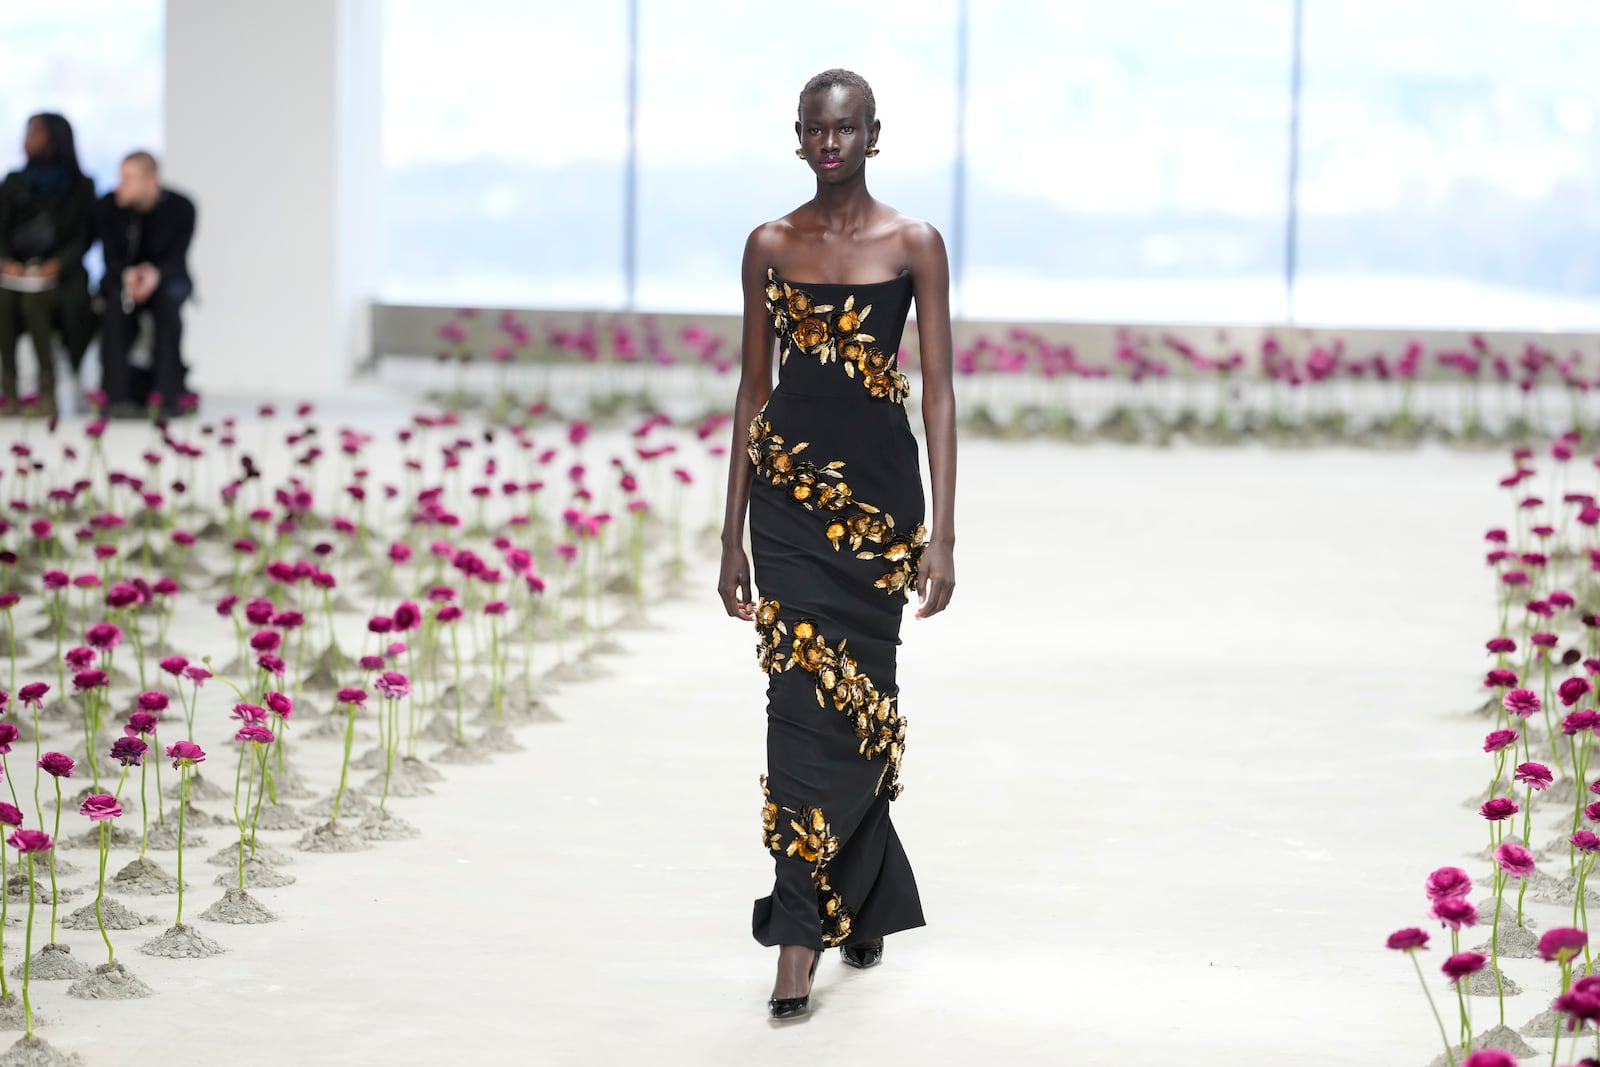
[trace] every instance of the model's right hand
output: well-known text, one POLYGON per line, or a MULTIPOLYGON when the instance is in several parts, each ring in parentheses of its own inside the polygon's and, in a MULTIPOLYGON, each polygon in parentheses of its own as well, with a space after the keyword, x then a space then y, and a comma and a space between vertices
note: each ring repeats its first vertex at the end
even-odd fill
POLYGON ((0 260, 0 275, 11 276, 21 276, 25 269, 23 264, 19 261, 10 259, 0 260))
POLYGON ((742 547, 726 547, 722 550, 720 573, 717 589, 728 615, 746 621, 753 621, 755 604, 751 596, 750 568, 747 556, 742 547))

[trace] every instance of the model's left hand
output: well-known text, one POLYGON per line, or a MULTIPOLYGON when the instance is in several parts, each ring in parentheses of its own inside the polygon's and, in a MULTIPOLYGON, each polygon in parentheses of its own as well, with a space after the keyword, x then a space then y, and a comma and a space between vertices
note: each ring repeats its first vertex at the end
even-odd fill
POLYGON ((41 277, 47 278, 54 278, 59 275, 61 267, 60 261, 56 259, 50 259, 41 263, 38 272, 41 277))
POLYGON ((916 586, 920 602, 915 618, 926 618, 943 611, 949 604, 955 584, 952 545, 935 541, 926 547, 920 564, 916 586))

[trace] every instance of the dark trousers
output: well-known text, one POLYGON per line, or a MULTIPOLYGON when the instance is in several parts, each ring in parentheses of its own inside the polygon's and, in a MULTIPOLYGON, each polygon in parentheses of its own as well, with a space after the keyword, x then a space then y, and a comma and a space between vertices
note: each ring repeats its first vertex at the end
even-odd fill
POLYGON ((182 328, 181 308, 192 288, 187 280, 181 278, 162 282, 149 300, 125 314, 122 308, 122 287, 109 279, 104 289, 105 305, 102 321, 100 349, 103 387, 110 403, 131 403, 142 408, 150 401, 152 393, 159 394, 161 406, 174 407, 186 390, 186 369, 180 351, 182 328), (151 371, 145 372, 129 363, 129 353, 138 333, 139 317, 146 313, 154 319, 154 340, 151 371))
POLYGON ((16 354, 18 342, 24 332, 31 338, 38 363, 38 391, 42 394, 52 394, 54 387, 55 324, 60 306, 60 293, 57 288, 35 293, 25 293, 0 289, 0 394, 14 402, 18 396, 18 368, 16 354))

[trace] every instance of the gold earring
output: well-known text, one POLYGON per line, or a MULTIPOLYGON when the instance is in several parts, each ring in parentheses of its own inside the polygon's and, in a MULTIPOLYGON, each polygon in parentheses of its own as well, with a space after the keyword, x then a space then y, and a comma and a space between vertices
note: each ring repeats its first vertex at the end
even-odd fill
POLYGON ((797 158, 804 159, 805 157, 805 152, 803 148, 795 148, 795 154, 797 158))
POLYGON ((876 145, 871 145, 865 152, 865 154, 868 158, 875 157, 879 154, 879 150, 876 145))

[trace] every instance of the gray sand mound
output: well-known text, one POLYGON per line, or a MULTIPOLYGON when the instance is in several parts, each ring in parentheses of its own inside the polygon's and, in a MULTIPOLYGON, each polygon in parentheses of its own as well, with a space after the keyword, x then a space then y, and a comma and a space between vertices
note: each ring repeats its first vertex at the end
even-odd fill
MULTIPOLYGON (((1536 1015, 1520 1028, 1518 1032, 1523 1036, 1548 1038, 1554 1036, 1557 1019, 1561 1018, 1561 1030, 1564 1044, 1572 1035, 1572 1031, 1567 1030, 1565 1019, 1552 1009, 1548 1008, 1536 1015)), ((1578 1034, 1592 1034, 1596 1031, 1594 1025, 1586 1023, 1579 1029, 1578 1034)))
MULTIPOLYGON (((191 801, 212 801, 216 800, 231 801, 233 795, 231 791, 204 777, 203 773, 197 770, 191 770, 188 780, 189 797, 191 801)), ((180 783, 175 782, 167 786, 163 793, 166 798, 175 800, 179 798, 180 783)))
MULTIPOLYGON (((253 858, 273 866, 282 866, 293 862, 293 855, 278 849, 259 840, 252 854, 247 841, 245 845, 245 858, 247 863, 253 858)), ((213 866, 234 867, 238 864, 238 843, 234 842, 221 848, 206 858, 205 862, 213 866)))
MULTIPOLYGON (((150 849, 161 851, 176 851, 178 840, 177 824, 175 820, 164 826, 154 827, 150 830, 148 844, 150 849)), ((197 831, 193 825, 185 823, 183 842, 185 849, 189 849, 206 846, 208 842, 206 835, 197 831)))
MULTIPOLYGON (((8 992, 4 998, 0 998, 0 1031, 24 1031, 26 1027, 24 1008, 19 992, 8 992)), ((36 1007, 33 1013, 33 1025, 35 1029, 46 1025, 46 1021, 36 1007)))
MULTIPOLYGON (((296 880, 294 876, 281 873, 260 859, 246 859, 243 869, 244 883, 245 888, 278 888, 294 884, 296 880)), ((237 869, 230 869, 219 873, 214 880, 214 884, 221 887, 237 887, 239 883, 239 874, 237 869)))
POLYGON ((263 803, 256 817, 256 826, 258 830, 285 830, 300 829, 310 824, 312 820, 290 805, 282 803, 263 803))
MULTIPOLYGON (((347 787, 340 802, 339 814, 341 819, 348 817, 357 817, 372 809, 374 805, 356 791, 347 787)), ((303 814, 314 819, 331 819, 335 794, 331 792, 304 809, 303 814)))
POLYGON ((20 1039, 0 1057, 0 1067, 82 1067, 84 1062, 78 1053, 63 1053, 55 1049, 42 1039, 35 1035, 20 1039))
POLYGON ((81 999, 98 1000, 114 1000, 137 999, 154 995, 154 990, 126 970, 120 962, 111 962, 97 967, 90 975, 78 981, 68 988, 68 994, 81 999))
MULTIPOLYGON (((1502 1024, 1498 1024, 1473 1039, 1473 1050, 1489 1048, 1500 1049, 1519 1059, 1530 1057, 1538 1054, 1537 1050, 1530 1046, 1511 1028, 1502 1024)), ((1453 1050, 1454 1062, 1458 1065, 1464 1062, 1466 1054, 1462 1046, 1458 1045, 1453 1050)), ((1449 1060, 1441 1052, 1430 1065, 1430 1067, 1448 1067, 1449 1060)))
POLYGON ((301 851, 339 853, 359 851, 370 848, 370 842, 355 826, 347 822, 342 824, 327 823, 304 833, 298 846, 301 851))
MULTIPOLYGON (((72 849, 85 849, 98 851, 100 844, 98 827, 78 834, 64 836, 60 843, 62 847, 72 849)), ((139 842, 139 831, 121 826, 112 826, 109 836, 110 847, 115 848, 137 847, 139 842)))
POLYGON ((234 924, 259 924, 277 921, 277 916, 254 899, 244 890, 234 887, 227 889, 222 899, 213 904, 200 916, 209 921, 234 924))
POLYGON ((166 958, 198 959, 211 957, 227 951, 220 945, 189 925, 178 925, 168 929, 164 934, 147 941, 140 946, 140 951, 148 955, 166 958))
POLYGON ((485 728, 476 740, 478 747, 491 752, 517 752, 525 750, 525 746, 518 742, 510 728, 503 723, 496 723, 485 728))
MULTIPOLYGON (((188 830, 198 827, 214 827, 234 824, 231 817, 225 818, 203 811, 191 800, 184 811, 184 823, 186 844, 188 830)), ((179 814, 179 807, 175 805, 166 812, 166 821, 169 827, 176 831, 179 814)))
MULTIPOLYGON (((1502 921, 1498 941, 1498 953, 1501 958, 1520 959, 1538 958, 1537 948, 1539 935, 1528 927, 1507 926, 1502 921)), ((1491 952, 1491 943, 1487 938, 1483 943, 1472 950, 1489 956, 1491 952)))
POLYGON ((1501 971, 1500 976, 1501 989, 1497 989, 1494 969, 1487 963, 1484 968, 1463 980, 1463 987, 1468 996, 1497 997, 1502 989, 1505 996, 1519 995, 1522 991, 1521 987, 1508 975, 1501 971))
POLYGON ((488 763, 491 759, 491 753, 469 740, 465 743, 451 741, 448 746, 431 757, 436 763, 459 765, 488 763))
POLYGON ((392 841, 410 839, 419 836, 419 831, 413 826, 400 817, 386 811, 376 811, 366 816, 357 827, 358 832, 372 841, 392 841))
MULTIPOLYGON (((108 930, 128 930, 144 925, 155 925, 158 921, 155 917, 137 914, 113 897, 105 897, 101 902, 101 915, 108 930)), ((84 931, 99 930, 93 903, 75 910, 61 921, 63 928, 84 931)))
MULTIPOLYGON (((388 783, 388 796, 410 798, 431 795, 435 792, 428 784, 410 777, 400 774, 397 766, 388 783)), ((384 775, 381 771, 373 775, 359 787, 361 794, 371 797, 382 797, 385 788, 384 775)))
MULTIPOLYGON (((49 981, 74 980, 87 976, 90 972, 89 966, 82 961, 72 956, 70 946, 57 943, 47 943, 35 953, 31 962, 31 981, 49 981)), ((20 961, 8 973, 15 979, 23 978, 23 965, 20 961)))
POLYGON ((148 857, 132 860, 113 876, 113 885, 120 890, 137 895, 157 895, 176 894, 178 886, 176 878, 148 857))

